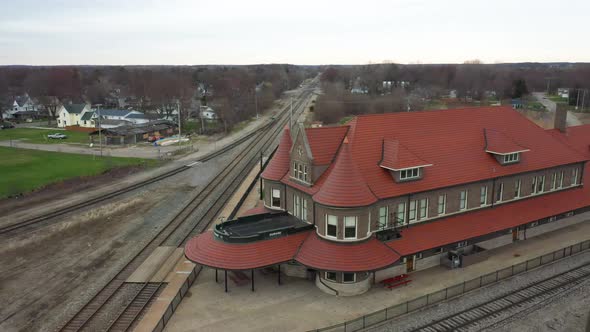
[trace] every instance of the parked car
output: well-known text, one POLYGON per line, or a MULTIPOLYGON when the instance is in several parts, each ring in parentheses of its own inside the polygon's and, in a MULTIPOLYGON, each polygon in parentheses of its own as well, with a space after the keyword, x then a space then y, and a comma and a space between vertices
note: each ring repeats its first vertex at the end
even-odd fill
POLYGON ((67 135, 60 133, 55 133, 53 134, 48 134, 47 138, 48 137, 50 139, 66 139, 67 137, 67 135))
POLYGON ((4 122, 0 123, 0 129, 7 129, 14 128, 14 125, 12 123, 8 122, 4 122))

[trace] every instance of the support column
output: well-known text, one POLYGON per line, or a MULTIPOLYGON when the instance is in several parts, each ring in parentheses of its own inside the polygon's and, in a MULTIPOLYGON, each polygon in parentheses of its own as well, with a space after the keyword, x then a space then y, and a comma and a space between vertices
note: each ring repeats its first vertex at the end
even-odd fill
POLYGON ((281 285, 281 266, 279 263, 278 268, 278 284, 281 285))
POLYGON ((227 270, 224 270, 225 278, 225 291, 227 294, 228 290, 227 275, 227 270))
POLYGON ((218 269, 215 269, 215 280, 217 284, 218 282, 218 269))
POLYGON ((253 293, 254 289, 254 269, 252 269, 251 272, 251 290, 253 293))

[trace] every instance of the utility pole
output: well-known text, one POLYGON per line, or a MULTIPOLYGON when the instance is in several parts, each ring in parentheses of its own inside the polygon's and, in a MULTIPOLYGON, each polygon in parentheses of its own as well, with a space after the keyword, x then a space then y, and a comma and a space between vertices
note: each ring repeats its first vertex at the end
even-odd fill
POLYGON ((179 146, 181 146, 181 120, 180 107, 180 103, 181 102, 177 101, 177 105, 178 121, 178 126, 179 146))
POLYGON ((290 110, 289 125, 289 129, 293 128, 292 127, 292 123, 293 109, 293 102, 291 97, 290 99, 290 110))
POLYGON ((582 101, 582 110, 584 110, 585 101, 585 97, 587 89, 582 90, 584 91, 582 101))
POLYGON ((578 110, 580 97, 580 93, 581 89, 579 89, 578 88, 577 93, 576 108, 574 109, 578 110))
POLYGON ((258 119, 259 116, 258 113, 257 96, 257 88, 255 85, 254 92, 255 102, 256 118, 258 119))
POLYGON ((100 153, 101 159, 103 155, 102 146, 101 122, 100 109, 101 104, 97 104, 98 118, 99 139, 100 153))

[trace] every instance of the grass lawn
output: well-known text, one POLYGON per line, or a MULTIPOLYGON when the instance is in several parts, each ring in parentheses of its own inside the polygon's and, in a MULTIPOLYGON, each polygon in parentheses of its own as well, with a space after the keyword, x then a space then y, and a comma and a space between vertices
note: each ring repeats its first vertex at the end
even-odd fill
POLYGON ((58 143, 76 143, 89 144, 89 137, 88 133, 69 131, 44 129, 24 128, 14 128, 10 129, 0 130, 0 140, 21 140, 27 143, 55 144, 58 143), (47 134, 62 133, 68 136, 66 139, 47 139, 47 134))
POLYGON ((547 98, 557 103, 568 103, 568 98, 563 98, 559 96, 555 95, 548 95, 547 98))
POLYGON ((117 158, 111 157, 93 160, 93 156, 23 149, 0 147, 0 193, 0 198, 15 194, 28 192, 42 187, 51 183, 62 181, 73 177, 97 175, 116 167, 131 165, 155 165, 155 161, 148 161, 136 158, 117 158))

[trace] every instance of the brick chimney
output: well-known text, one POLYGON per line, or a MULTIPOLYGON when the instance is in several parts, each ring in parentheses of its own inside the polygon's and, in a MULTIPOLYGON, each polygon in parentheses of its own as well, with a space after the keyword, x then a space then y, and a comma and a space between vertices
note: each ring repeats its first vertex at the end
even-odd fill
POLYGON ((557 103, 556 106, 556 111, 554 119, 554 128, 559 130, 560 132, 564 133, 566 132, 567 124, 567 106, 569 105, 562 103, 557 103))

